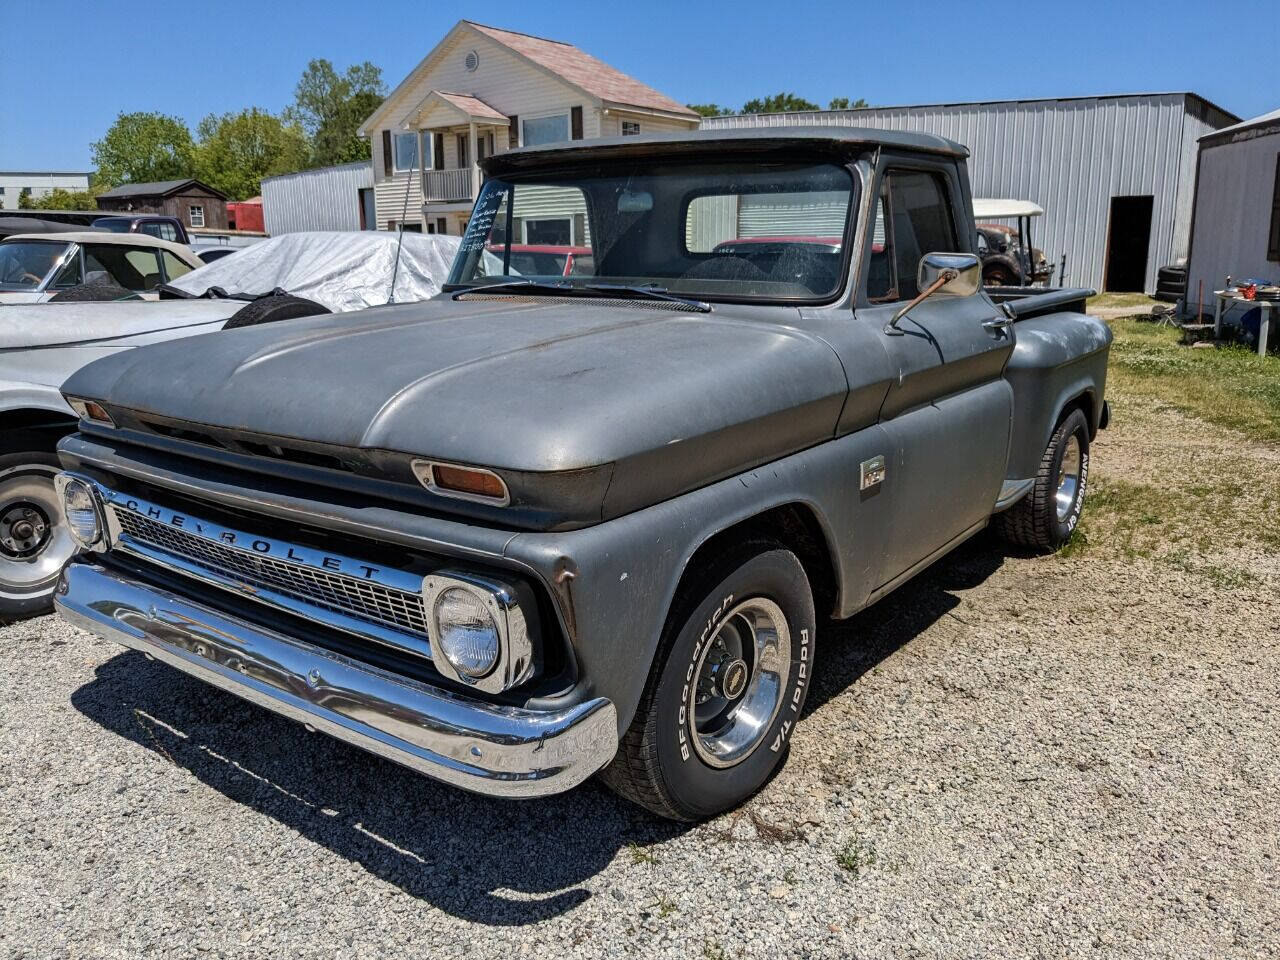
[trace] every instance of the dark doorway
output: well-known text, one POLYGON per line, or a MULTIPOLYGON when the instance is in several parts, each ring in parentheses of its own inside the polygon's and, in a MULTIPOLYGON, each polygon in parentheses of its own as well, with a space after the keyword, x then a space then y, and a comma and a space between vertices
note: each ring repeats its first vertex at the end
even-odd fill
POLYGON ((374 192, 372 188, 359 188, 358 193, 360 220, 360 230, 366 230, 376 229, 376 218, 374 192))
POLYGON ((1143 292, 1145 287, 1154 196, 1111 197, 1104 289, 1109 292, 1143 292))

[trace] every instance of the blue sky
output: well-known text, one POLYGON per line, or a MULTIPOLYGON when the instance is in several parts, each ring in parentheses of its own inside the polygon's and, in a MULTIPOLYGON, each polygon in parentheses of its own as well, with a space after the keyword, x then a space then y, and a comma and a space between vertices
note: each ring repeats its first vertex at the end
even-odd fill
POLYGON ((204 114, 257 106, 275 111, 289 104, 298 77, 311 57, 327 57, 340 67, 367 59, 381 66, 392 88, 460 17, 569 41, 681 101, 739 105, 749 98, 786 89, 823 104, 838 94, 880 105, 1189 89, 1246 118, 1280 107, 1280 87, 1274 59, 1231 44, 1276 28, 1277 2, 1195 3, 1008 2, 999 4, 738 0, 732 3, 503 2, 479 4, 333 0, 210 0, 196 4, 54 0, 0 0, 0 19, 9 31, 0 53, 0 169, 90 169, 90 146, 121 111, 150 110, 179 115, 193 128, 204 114))

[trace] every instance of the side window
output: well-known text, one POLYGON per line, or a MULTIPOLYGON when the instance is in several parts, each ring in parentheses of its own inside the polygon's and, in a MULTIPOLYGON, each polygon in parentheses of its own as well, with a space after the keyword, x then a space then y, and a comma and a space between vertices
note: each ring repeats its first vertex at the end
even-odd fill
POLYGON ((59 288, 67 288, 78 285, 82 282, 81 266, 79 253, 77 251, 59 272, 51 286, 59 288))
POLYGON ((945 185, 940 175, 921 171, 891 171, 882 180, 874 237, 871 268, 868 274, 867 297, 873 302, 888 302, 911 299, 918 294, 916 279, 919 262, 924 254, 932 252, 956 252, 959 246, 945 185), (875 252, 883 235, 883 253, 875 252))
POLYGON ((144 291, 154 289, 160 282, 160 265, 155 251, 124 246, 103 244, 85 246, 85 273, 105 272, 111 280, 130 291, 144 291))
POLYGON ((164 265, 166 280, 172 280, 190 272, 192 268, 185 263, 168 250, 163 250, 161 253, 161 259, 164 265))

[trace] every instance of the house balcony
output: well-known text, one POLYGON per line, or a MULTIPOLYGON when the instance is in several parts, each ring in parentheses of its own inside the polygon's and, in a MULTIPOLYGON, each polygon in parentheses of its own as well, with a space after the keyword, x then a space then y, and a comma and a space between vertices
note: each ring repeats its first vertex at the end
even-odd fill
POLYGON ((428 202, 471 202, 477 193, 480 180, 480 173, 477 166, 472 165, 464 168, 439 170, 428 170, 423 172, 423 201, 428 202))

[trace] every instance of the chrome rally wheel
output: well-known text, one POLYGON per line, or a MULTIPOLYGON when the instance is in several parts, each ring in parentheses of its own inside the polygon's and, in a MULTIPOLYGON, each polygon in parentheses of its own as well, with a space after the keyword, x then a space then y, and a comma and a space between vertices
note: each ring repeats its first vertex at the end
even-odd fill
POLYGON ((778 711, 790 671, 790 628, 780 607, 771 600, 762 597, 744 601, 731 610, 703 650, 696 670, 698 681, 690 690, 688 709, 690 739, 700 759, 712 767, 726 768, 739 762, 759 746, 778 711))
POLYGON ((8 455, 0 459, 0 616, 14 617, 42 611, 48 608, 61 569, 78 549, 66 525, 53 481, 59 469, 52 454, 33 453, 8 455))

